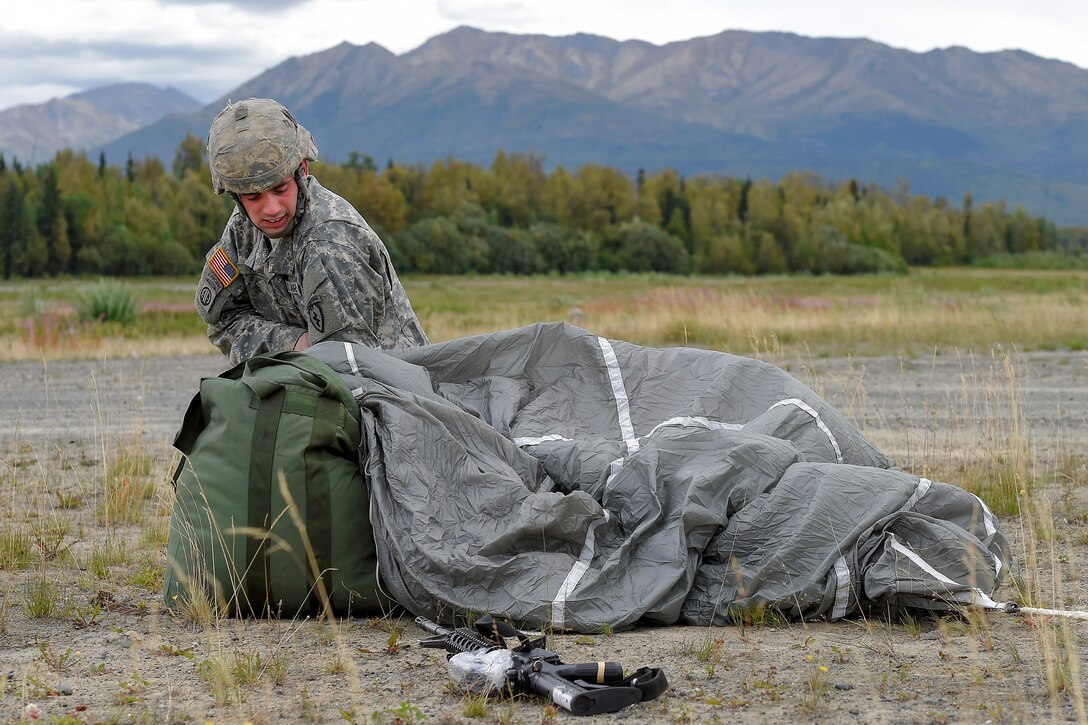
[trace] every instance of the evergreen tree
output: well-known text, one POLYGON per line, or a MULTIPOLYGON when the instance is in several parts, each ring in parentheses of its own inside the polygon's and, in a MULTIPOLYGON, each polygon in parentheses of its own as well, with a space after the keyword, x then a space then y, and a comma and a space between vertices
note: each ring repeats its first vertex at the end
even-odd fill
POLYGON ((737 208, 737 217, 742 224, 747 221, 749 202, 749 195, 752 185, 751 178, 745 180, 741 188, 741 193, 737 208))
POLYGON ((0 271, 5 279, 9 279, 17 270, 17 262, 23 258, 31 235, 31 227, 25 198, 14 178, 9 179, 0 203, 0 271))
POLYGON ((26 277, 41 277, 46 273, 49 260, 48 247, 45 240, 32 223, 27 223, 28 232, 26 243, 21 255, 15 258, 16 273, 26 277))
POLYGON ((9 279, 14 275, 25 277, 36 277, 45 271, 46 257, 44 246, 31 218, 27 198, 15 179, 10 179, 0 202, 0 259, 2 263, 4 279, 9 279))
POLYGON ((350 152, 348 161, 344 164, 346 168, 358 171, 369 171, 373 172, 377 170, 373 157, 368 154, 362 155, 357 151, 354 150, 350 152))
POLYGON ((37 224, 38 230, 46 246, 48 260, 46 266, 48 272, 55 275, 67 269, 71 255, 71 249, 64 207, 59 188, 57 170, 55 164, 47 164, 39 170, 41 177, 41 200, 37 212, 37 224))

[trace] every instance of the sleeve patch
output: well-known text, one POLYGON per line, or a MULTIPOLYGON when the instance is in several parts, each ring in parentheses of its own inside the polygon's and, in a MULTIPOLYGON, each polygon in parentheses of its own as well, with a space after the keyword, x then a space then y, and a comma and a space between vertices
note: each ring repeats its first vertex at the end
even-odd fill
POLYGON ((307 306, 307 313, 310 326, 320 334, 324 334, 325 330, 325 317, 320 298, 316 295, 311 297, 307 306))
POLYGON ((202 283, 199 288, 197 300, 200 306, 204 309, 209 309, 214 298, 214 293, 209 284, 205 283, 202 283))
POLYGON ((239 277, 239 271, 220 246, 208 260, 208 264, 224 288, 228 287, 239 277))

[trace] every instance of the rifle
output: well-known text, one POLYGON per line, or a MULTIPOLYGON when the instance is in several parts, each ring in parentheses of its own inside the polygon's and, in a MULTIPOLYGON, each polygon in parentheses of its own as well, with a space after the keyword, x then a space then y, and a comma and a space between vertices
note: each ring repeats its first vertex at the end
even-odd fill
POLYGON ((512 694, 535 693, 549 698, 552 702, 576 715, 591 715, 615 712, 634 703, 655 699, 667 689, 668 683, 662 669, 643 667, 625 679, 622 666, 615 662, 564 664, 555 652, 547 650, 545 635, 531 637, 504 620, 485 617, 476 620, 474 630, 464 627, 453 629, 445 627, 423 617, 416 617, 415 624, 435 636, 421 640, 421 647, 446 649, 451 678, 464 688, 485 693, 500 691, 512 694), (518 644, 512 649, 507 648, 506 638, 517 638, 518 644))

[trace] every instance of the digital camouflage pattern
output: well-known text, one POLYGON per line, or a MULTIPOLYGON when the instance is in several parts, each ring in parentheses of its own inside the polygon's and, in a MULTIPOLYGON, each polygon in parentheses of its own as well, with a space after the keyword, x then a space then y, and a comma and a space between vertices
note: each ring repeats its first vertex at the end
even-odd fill
POLYGON ((394 269, 385 246, 357 210, 340 197, 323 187, 310 175, 301 182, 308 185, 309 206, 293 231, 280 239, 269 240, 237 207, 226 225, 219 243, 209 251, 196 294, 195 308, 208 326, 208 337, 234 364, 258 354, 292 349, 300 336, 307 331, 312 345, 324 340, 348 341, 383 349, 427 344, 427 339, 394 269))
POLYGON ((226 106, 213 121, 209 131, 208 152, 213 188, 218 195, 227 191, 237 194, 257 193, 268 189, 294 172, 304 160, 315 161, 318 157, 318 151, 311 135, 279 102, 265 98, 249 98, 226 106))

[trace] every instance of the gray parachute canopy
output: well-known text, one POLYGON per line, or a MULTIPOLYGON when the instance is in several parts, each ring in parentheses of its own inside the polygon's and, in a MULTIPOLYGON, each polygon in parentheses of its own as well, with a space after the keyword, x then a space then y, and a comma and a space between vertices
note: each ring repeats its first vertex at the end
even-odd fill
POLYGON ((386 352, 346 343, 321 343, 309 351, 340 373, 359 401, 363 415, 362 465, 371 489, 371 512, 383 582, 391 595, 413 613, 448 621, 457 610, 497 612, 532 625, 587 632, 642 623, 729 624, 737 611, 765 604, 793 617, 838 619, 877 605, 947 608, 956 602, 998 606, 990 598, 1005 572, 1009 549, 995 518, 980 499, 956 486, 929 481, 896 469, 834 409, 799 381, 773 365, 724 353, 686 348, 655 349, 609 340, 565 324, 540 324, 505 332, 386 352))

